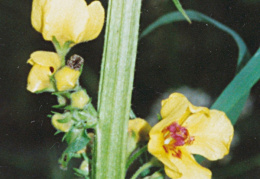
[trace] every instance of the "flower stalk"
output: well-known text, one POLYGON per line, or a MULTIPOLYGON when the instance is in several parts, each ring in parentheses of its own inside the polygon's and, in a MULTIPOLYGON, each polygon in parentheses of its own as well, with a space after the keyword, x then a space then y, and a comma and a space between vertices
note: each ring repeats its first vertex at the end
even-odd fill
POLYGON ((127 128, 129 117, 135 64, 137 48, 141 1, 139 0, 110 0, 107 13, 107 19, 105 41, 103 55, 100 81, 98 105, 99 121, 96 129, 95 154, 93 162, 92 178, 98 179, 105 178, 125 178, 126 157, 127 135, 127 128))

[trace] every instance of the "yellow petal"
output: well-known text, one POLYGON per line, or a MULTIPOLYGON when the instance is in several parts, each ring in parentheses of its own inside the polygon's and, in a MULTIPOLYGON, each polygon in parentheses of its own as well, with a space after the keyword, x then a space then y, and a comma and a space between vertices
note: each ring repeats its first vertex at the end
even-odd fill
POLYGON ((164 147, 163 149, 164 141, 163 135, 161 131, 157 133, 152 132, 153 128, 151 129, 149 136, 150 134, 150 139, 148 143, 148 151, 164 164, 166 166, 171 169, 172 172, 176 174, 173 175, 180 176, 179 170, 178 170, 177 166, 173 163, 172 163, 170 159, 172 156, 165 152, 165 151, 164 147))
POLYGON ((42 66, 52 68, 53 74, 61 65, 61 61, 57 53, 44 51, 37 51, 32 53, 29 60, 27 61, 32 65, 37 64, 42 66))
POLYGON ((209 116, 202 113, 197 113, 192 115, 185 121, 183 125, 187 128, 191 136, 194 136, 195 139, 192 145, 187 145, 187 150, 192 153, 201 155, 211 160, 215 160, 223 158, 229 152, 230 144, 232 140, 234 131, 233 127, 230 121, 224 113, 220 111, 214 110, 210 110, 209 116))
POLYGON ((66 123, 61 123, 57 120, 61 120, 64 119, 69 116, 69 113, 61 114, 57 113, 53 115, 52 118, 52 124, 56 129, 61 131, 64 132, 68 132, 73 124, 73 122, 74 121, 70 120, 66 123))
POLYGON ((184 119, 190 114, 189 107, 189 102, 185 96, 179 93, 173 93, 167 99, 162 101, 162 104, 161 115, 163 119, 168 118, 170 118, 172 122, 176 122, 180 124, 181 124, 183 119, 184 119))
POLYGON ((52 84, 50 81, 50 77, 52 74, 52 73, 49 68, 50 67, 47 67, 35 64, 30 71, 28 76, 27 89, 28 90, 33 93, 39 91, 43 90, 47 88, 50 90, 54 89, 53 88, 52 84))
POLYGON ((76 70, 69 68, 71 67, 66 66, 56 72, 54 76, 56 80, 56 86, 58 90, 59 91, 63 91, 73 89, 76 85, 78 81, 79 75, 80 77, 80 72, 76 70))
POLYGON ((87 94, 84 90, 80 90, 80 91, 75 92, 71 94, 71 106, 76 108, 83 109, 85 105, 89 102, 89 98, 87 94))
POLYGON ((173 93, 166 99, 162 101, 161 115, 163 119, 152 128, 152 131, 161 133, 161 129, 162 130, 167 126, 168 126, 174 122, 177 122, 178 124, 182 124, 182 123, 187 117, 190 113, 189 107, 190 105, 190 103, 185 96, 179 93, 173 93))
POLYGON ((80 39, 77 41, 87 41, 95 39, 100 33, 102 29, 104 23, 105 13, 104 9, 100 2, 98 1, 93 1, 88 7, 88 11, 90 16, 87 23, 86 23, 84 36, 80 39))
POLYGON ((35 29, 36 31, 40 32, 42 31, 43 19, 43 15, 44 7, 47 1, 48 0, 33 0, 32 6, 31 21, 32 25, 35 29))
POLYGON ((83 35, 87 21, 88 21, 89 17, 88 9, 85 0, 48 0, 44 7, 43 16, 44 16, 43 20, 43 24, 42 33, 45 40, 51 41, 54 35, 62 46, 66 41, 73 41, 78 44, 78 38, 83 35))
POLYGON ((129 123, 128 130, 134 131, 136 135, 136 141, 144 141, 149 139, 149 132, 151 129, 151 127, 149 123, 143 119, 139 118, 135 118, 137 119, 129 120, 129 123))
MULTIPOLYGON (((181 174, 181 176, 177 179, 210 179, 211 177, 211 171, 203 167, 196 162, 194 158, 185 148, 186 147, 181 147, 181 154, 182 152, 181 158, 174 157, 170 157, 170 161, 176 166, 177 166, 179 171, 181 174)), ((168 176, 172 178, 175 178, 175 174, 174 170, 171 169, 169 165, 166 165, 165 167, 165 171, 168 176)))

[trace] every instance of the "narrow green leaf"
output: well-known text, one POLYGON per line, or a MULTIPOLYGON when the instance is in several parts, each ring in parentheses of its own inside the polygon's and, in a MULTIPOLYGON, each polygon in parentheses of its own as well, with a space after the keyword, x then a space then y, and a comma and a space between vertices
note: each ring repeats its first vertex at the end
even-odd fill
POLYGON ((181 11, 181 14, 185 17, 187 21, 191 24, 191 20, 190 19, 183 8, 182 7, 181 2, 180 4, 179 0, 173 0, 174 3, 176 7, 179 11, 180 13, 181 11))
MULTIPOLYGON (((250 55, 246 45, 241 37, 234 31, 228 27, 221 23, 201 13, 191 10, 187 10, 186 12, 190 19, 195 21, 207 23, 211 24, 227 33, 232 36, 236 43, 237 43, 239 50, 237 65, 238 66, 237 71, 239 71, 247 62, 250 58, 250 55)), ((172 12, 165 15, 164 15, 157 20, 151 24, 141 33, 140 38, 140 39, 147 35, 157 28, 163 25, 166 25, 175 22, 184 21, 185 19, 180 12, 172 12)))
POLYGON ((135 153, 131 156, 129 158, 126 165, 126 169, 128 169, 129 166, 142 154, 146 151, 147 151, 147 145, 146 145, 140 149, 135 153))
POLYGON ((231 82, 225 89, 216 101, 212 106, 211 108, 220 110, 224 111, 231 120, 232 124, 235 124, 238 117, 242 109, 243 105, 243 104, 247 98, 250 91, 250 90, 253 86, 260 78, 260 47, 257 52, 255 54, 249 61, 246 65, 235 77, 231 82))
MULTIPOLYGON (((239 51, 238 55, 237 66, 237 73, 246 65, 251 56, 248 50, 246 45, 241 37, 234 31, 228 27, 221 23, 201 13, 195 11, 189 10, 185 11, 191 19, 195 21, 207 23, 211 24, 227 33, 232 36, 238 46, 239 51)), ((241 112, 249 94, 249 93, 252 86, 247 89, 247 92, 245 92, 235 101, 221 101, 225 99, 225 97, 220 97, 223 99, 218 99, 214 105, 213 104, 213 108, 220 109, 227 112, 227 114, 231 119, 233 123, 235 123, 241 112), (223 110, 225 106, 230 106, 230 108, 223 110), (220 108, 218 107, 221 103, 222 107, 220 108)), ((172 12, 161 17, 153 23, 146 28, 140 35, 140 39, 147 35, 160 26, 175 22, 184 21, 185 19, 180 12, 172 12)), ((229 95, 233 94, 231 95, 235 98, 239 96, 234 96, 233 92, 232 91, 229 95)))

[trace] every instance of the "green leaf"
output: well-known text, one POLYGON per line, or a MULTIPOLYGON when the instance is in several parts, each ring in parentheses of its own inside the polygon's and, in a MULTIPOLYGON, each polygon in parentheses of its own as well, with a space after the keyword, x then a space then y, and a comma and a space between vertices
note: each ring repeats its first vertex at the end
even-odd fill
POLYGON ((191 22, 191 20, 190 19, 183 8, 182 7, 181 2, 180 4, 179 0, 173 0, 174 3, 176 7, 179 11, 186 19, 190 24, 191 22))
POLYGON ((247 98, 249 94, 250 90, 254 85, 260 78, 260 47, 255 54, 249 61, 246 65, 235 77, 231 82, 225 89, 216 101, 212 106, 211 108, 220 110, 224 111, 231 120, 232 124, 235 124, 240 113, 242 109, 243 105, 247 98))
POLYGON ((133 155, 129 157, 126 165, 126 169, 128 169, 131 164, 142 154, 147 151, 147 145, 146 145, 140 149, 135 153, 133 155))
POLYGON ((79 129, 74 126, 74 128, 73 126, 67 134, 66 132, 66 141, 69 145, 81 136, 85 133, 84 129, 79 129))
MULTIPOLYGON (((246 45, 241 37, 234 31, 228 27, 221 23, 201 13, 191 10, 187 10, 186 12, 190 19, 194 21, 202 22, 211 24, 227 33, 232 36, 236 43, 237 43, 239 50, 237 65, 238 66, 237 71, 239 71, 247 62, 250 58, 250 54, 248 50, 246 45)), ((185 19, 181 13, 179 12, 172 12, 165 15, 164 15, 157 20, 151 24, 141 33, 140 38, 140 39, 144 37, 160 26, 169 24, 175 22, 184 21, 185 19)))
MULTIPOLYGON (((224 91, 221 95, 221 99, 217 99, 216 103, 211 107, 213 108, 225 111, 234 124, 239 116, 241 112, 249 94, 252 85, 247 87, 247 92, 243 91, 245 89, 236 90, 235 89, 236 93, 234 93, 230 89, 237 87, 234 83, 229 88, 229 94, 224 91), (230 101, 230 97, 231 98, 238 98, 234 101, 230 101), (240 90, 244 93, 238 94, 240 90), (230 96, 229 98, 226 98, 226 95, 230 96), (225 93, 224 97, 223 93, 225 93), (227 107, 227 109, 223 109, 227 107)), ((201 13, 190 10, 185 11, 189 17, 194 21, 202 22, 211 24, 227 33, 232 36, 238 46, 239 51, 238 55, 237 66, 237 74, 247 63, 251 56, 246 45, 241 37, 234 31, 228 27, 221 23, 201 13)), ((147 35, 157 28, 163 25, 169 24, 175 22, 184 21, 185 19, 180 12, 173 12, 162 16, 157 20, 146 28, 140 35, 140 39, 147 35)), ((247 86, 244 83, 244 88, 247 86)), ((256 76, 251 76, 254 77, 256 76)))
POLYGON ((65 151, 67 153, 72 152, 70 153, 74 153, 77 152, 81 150, 85 147, 86 147, 87 143, 91 140, 90 139, 86 133, 85 129, 82 133, 82 135, 78 136, 67 148, 65 151))
MULTIPOLYGON (((77 132, 74 136, 70 137, 69 145, 65 151, 63 152, 62 156, 59 160, 59 162, 63 168, 66 168, 68 164, 68 163, 75 154, 76 156, 76 152, 77 152, 83 149, 87 145, 90 140, 90 139, 87 134, 85 130, 79 130, 81 131, 77 131, 77 132)), ((74 134, 72 132, 71 135, 73 135, 74 134)))

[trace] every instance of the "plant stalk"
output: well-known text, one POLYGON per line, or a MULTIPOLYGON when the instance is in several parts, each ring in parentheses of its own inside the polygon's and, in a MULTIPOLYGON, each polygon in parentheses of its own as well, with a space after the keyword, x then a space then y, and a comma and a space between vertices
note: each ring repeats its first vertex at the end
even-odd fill
POLYGON ((138 36, 141 4, 141 0, 110 0, 107 13, 106 30, 100 81, 99 90, 98 107, 99 119, 96 131, 96 137, 94 151, 92 170, 92 178, 99 179, 107 178, 108 179, 121 179, 125 178, 127 136, 127 132, 131 101, 135 65, 137 49, 138 36))

